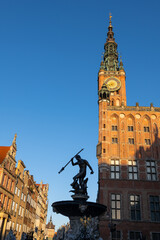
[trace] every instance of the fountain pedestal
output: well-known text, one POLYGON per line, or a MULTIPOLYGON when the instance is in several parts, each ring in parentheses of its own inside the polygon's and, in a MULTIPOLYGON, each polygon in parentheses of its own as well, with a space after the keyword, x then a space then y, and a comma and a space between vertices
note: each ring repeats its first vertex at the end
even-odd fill
POLYGON ((67 240, 70 239, 76 240, 85 239, 90 240, 88 239, 97 240, 99 239, 98 224, 98 216, 102 215, 107 209, 107 207, 101 204, 86 201, 84 197, 84 200, 81 195, 81 199, 77 197, 77 199, 72 201, 63 201, 55 202, 52 204, 53 210, 54 212, 59 213, 65 216, 69 217, 70 223, 70 228, 66 234, 65 235, 63 239, 67 240))

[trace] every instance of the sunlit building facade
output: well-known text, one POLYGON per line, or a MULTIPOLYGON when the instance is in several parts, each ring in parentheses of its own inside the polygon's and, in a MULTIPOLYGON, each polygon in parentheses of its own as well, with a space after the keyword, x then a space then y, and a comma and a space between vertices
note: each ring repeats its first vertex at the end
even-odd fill
POLYGON ((30 175, 29 171, 25 169, 25 165, 23 161, 19 160, 16 168, 16 159, 15 161, 17 147, 16 144, 16 134, 15 136, 12 145, 8 147, 0 147, 0 239, 4 240, 11 228, 17 240, 21 239, 23 233, 33 237, 34 236, 37 240, 45 238, 45 231, 47 215, 48 203, 48 193, 49 185, 42 182, 38 185, 34 180, 33 175, 30 175))
POLYGON ((117 49, 117 43, 115 42, 112 24, 110 15, 110 19, 106 42, 104 46, 105 51, 98 75, 99 115, 99 140, 97 146, 97 154, 99 170, 99 179, 98 202, 107 205, 108 213, 101 217, 99 225, 101 236, 104 240, 110 239, 114 240, 127 239, 133 240, 140 239, 150 239, 155 240, 160 239, 160 108, 154 107, 152 103, 149 107, 141 107, 137 102, 135 106, 127 106, 126 95, 126 74, 123 65, 122 60, 119 61, 117 49))

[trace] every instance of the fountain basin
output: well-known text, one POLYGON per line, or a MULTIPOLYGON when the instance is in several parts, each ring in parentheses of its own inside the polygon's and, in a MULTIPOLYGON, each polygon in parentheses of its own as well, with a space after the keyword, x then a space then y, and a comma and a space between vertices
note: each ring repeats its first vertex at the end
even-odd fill
POLYGON ((102 215, 107 209, 108 208, 104 205, 92 202, 82 201, 78 200, 74 201, 74 200, 72 201, 61 201, 55 202, 52 204, 53 210, 54 212, 59 213, 65 216, 70 217, 84 217, 82 216, 90 217, 94 217, 102 215))

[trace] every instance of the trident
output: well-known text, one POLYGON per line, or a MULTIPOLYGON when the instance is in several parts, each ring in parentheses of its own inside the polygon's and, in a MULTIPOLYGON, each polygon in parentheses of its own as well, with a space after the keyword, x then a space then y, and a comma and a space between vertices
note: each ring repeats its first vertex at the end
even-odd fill
POLYGON ((72 159, 82 151, 85 149, 83 147, 79 152, 74 155, 74 157, 72 157, 70 161, 63 167, 61 169, 58 173, 60 174, 65 168, 72 160, 72 159))

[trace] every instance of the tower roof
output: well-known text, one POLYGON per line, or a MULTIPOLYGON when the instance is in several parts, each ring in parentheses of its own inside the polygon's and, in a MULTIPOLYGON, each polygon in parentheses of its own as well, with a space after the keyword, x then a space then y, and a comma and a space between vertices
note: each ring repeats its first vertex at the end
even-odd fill
MULTIPOLYGON (((107 71, 118 71, 119 69, 118 53, 117 50, 117 43, 115 41, 113 29, 111 18, 112 18, 111 14, 110 13, 109 19, 109 23, 107 36, 106 43, 104 45, 104 51, 105 49, 104 55, 104 59, 103 68, 107 71)), ((102 70, 102 65, 101 68, 102 70)))
POLYGON ((50 219, 50 220, 46 226, 47 229, 55 229, 55 225, 53 225, 52 218, 51 216, 50 219))

